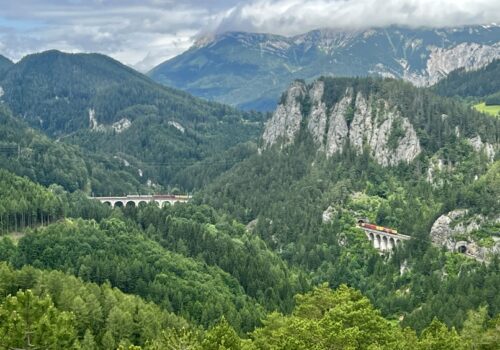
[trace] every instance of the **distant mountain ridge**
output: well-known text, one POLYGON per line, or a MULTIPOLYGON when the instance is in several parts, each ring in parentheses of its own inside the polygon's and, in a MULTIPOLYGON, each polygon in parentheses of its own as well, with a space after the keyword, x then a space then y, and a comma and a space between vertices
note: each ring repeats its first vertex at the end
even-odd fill
MULTIPOLYGON (((146 183, 151 187, 158 185, 184 186, 184 182, 189 181, 189 175, 173 180, 175 176, 196 163, 216 155, 220 158, 223 152, 240 143, 257 138, 261 131, 263 115, 241 112, 229 106, 202 100, 182 91, 160 85, 144 75, 109 57, 99 54, 70 54, 52 50, 27 56, 11 67, 0 77, 1 104, 7 105, 16 117, 22 118, 26 123, 63 143, 68 143, 79 146, 90 154, 100 154, 103 158, 103 163, 119 161, 127 171, 133 174, 132 182, 146 183)), ((111 193, 122 193, 113 188, 111 193)), ((129 191, 124 185, 123 191, 129 191)))
POLYGON ((8 69, 0 83, 4 91, 4 99, 16 115, 23 115, 26 120, 50 134, 57 135, 73 132, 80 129, 97 128, 103 124, 111 124, 126 119, 130 120, 145 112, 126 110, 133 106, 139 106, 143 109, 154 106, 157 114, 177 116, 179 109, 183 109, 182 117, 191 120, 202 117, 199 109, 206 109, 207 114, 224 115, 229 108, 197 99, 184 92, 159 85, 140 73, 107 56, 99 54, 71 54, 53 50, 27 56, 8 69))
POLYGON ((4 56, 0 55, 0 75, 4 72, 14 64, 12 61, 4 56))
POLYGON ((292 37, 268 34, 233 32, 202 38, 186 52, 161 64, 150 71, 149 76, 161 83, 179 88, 201 97, 250 109, 270 110, 274 108, 281 92, 296 78, 310 80, 321 76, 356 76, 377 75, 387 77, 402 78, 419 86, 427 86, 435 83, 455 69, 462 68, 468 70, 480 68, 500 56, 500 26, 492 25, 442 29, 393 27, 354 31, 341 31, 329 29, 316 30, 292 37))

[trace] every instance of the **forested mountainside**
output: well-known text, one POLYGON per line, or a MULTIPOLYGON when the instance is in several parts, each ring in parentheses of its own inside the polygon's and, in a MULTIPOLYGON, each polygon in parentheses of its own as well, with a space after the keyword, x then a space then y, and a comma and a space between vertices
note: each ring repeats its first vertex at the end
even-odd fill
POLYGON ((471 97, 483 100, 488 104, 495 105, 500 105, 500 59, 497 59, 486 66, 476 70, 469 70, 461 69, 451 72, 448 77, 442 80, 432 88, 436 93, 445 96, 459 96, 464 98, 471 97))
MULTIPOLYGON (((211 116, 220 118, 232 110, 225 106, 205 102, 180 91, 158 85, 143 75, 109 57, 98 54, 69 54, 53 50, 27 56, 9 69, 1 82, 4 92, 3 99, 11 108, 16 115, 21 115, 33 124, 52 135, 63 135, 80 129, 97 128, 101 125, 110 127, 113 123, 121 121, 121 127, 126 128, 135 118, 145 114, 144 109, 173 120, 186 121, 202 120, 211 116), (127 119, 128 123, 122 120, 127 119)), ((117 123, 113 128, 120 129, 117 123)))
MULTIPOLYGON (((266 349, 273 345, 279 349, 289 349, 292 343, 298 349, 308 349, 315 343, 320 350, 333 347, 366 349, 376 346, 388 349, 448 347, 467 349, 478 343, 483 350, 493 348, 498 341, 498 315, 500 304, 495 292, 500 285, 499 260, 494 258, 489 265, 481 265, 465 257, 444 252, 419 239, 388 257, 380 256, 353 225, 355 216, 347 209, 343 217, 323 226, 313 239, 323 246, 320 251, 311 251, 309 267, 283 261, 280 256, 288 258, 291 250, 286 254, 271 251, 254 231, 250 232, 241 224, 207 206, 185 204, 158 208, 154 204, 112 210, 105 205, 58 190, 47 190, 4 171, 0 176, 8 181, 0 185, 15 188, 9 198, 1 198, 2 222, 12 225, 16 217, 21 225, 36 228, 14 237, 17 242, 8 237, 0 239, 0 259, 8 262, 0 264, 0 332, 3 347, 26 346, 25 335, 30 333, 32 344, 43 346, 112 349, 133 344, 149 349, 160 349, 173 345, 203 349, 220 348, 221 342, 231 349, 266 349), (360 292, 342 284, 360 285, 382 310, 383 317, 360 292), (40 225, 33 214, 55 212, 40 225), (38 206, 9 205, 20 197, 38 206), (316 253, 322 261, 320 269, 312 269, 316 253), (394 322, 398 318, 414 329, 403 329, 394 322), (325 285, 310 289, 324 280, 338 290, 333 291, 325 285), (52 210, 53 203, 63 205, 62 209, 52 210), (75 219, 70 217, 84 217, 90 214, 91 220, 75 219), (447 328, 445 324, 456 326, 459 332, 447 328), (400 274, 400 264, 407 266, 400 274)), ((356 204, 352 203, 347 208, 370 208, 361 197, 356 204)))
MULTIPOLYGON (((227 150, 236 145, 257 138, 261 131, 264 115, 256 113, 244 113, 227 106, 200 100, 183 92, 158 85, 145 76, 106 56, 95 54, 68 54, 55 51, 48 51, 26 57, 9 69, 0 83, 3 92, 2 101, 9 106, 15 116, 21 117, 32 126, 54 137, 62 144, 78 145, 88 154, 100 154, 103 163, 117 163, 129 173, 126 180, 130 185, 117 192, 117 186, 111 186, 106 190, 91 183, 86 189, 100 194, 129 192, 131 188, 138 188, 137 183, 170 186, 178 185, 190 191, 200 180, 178 175, 199 161, 216 157, 218 162, 225 161, 219 168, 223 169, 233 160, 221 159, 227 150)), ((77 188, 84 189, 80 183, 77 188)))
MULTIPOLYGON (((353 193, 362 192, 378 203, 374 213, 357 213, 389 226, 394 226, 408 233, 428 232, 435 216, 445 209, 467 204, 466 197, 460 193, 474 185, 474 180, 486 172, 497 156, 499 137, 499 120, 483 115, 453 100, 436 96, 426 89, 416 88, 407 83, 389 79, 372 79, 324 78, 308 85, 300 81, 292 83, 272 117, 266 124, 259 153, 246 160, 214 182, 205 193, 204 199, 207 203, 231 212, 246 223, 256 219, 261 235, 281 250, 293 242, 294 250, 300 238, 309 239, 313 231, 321 225, 323 212, 329 207, 335 212, 335 206, 342 207, 353 198, 353 193), (414 207, 422 208, 415 213, 414 207)), ((476 210, 488 213, 499 208, 475 204, 476 210)))
POLYGON ((484 274, 475 268, 469 270, 470 275, 459 281, 448 277, 442 268, 454 266, 458 257, 445 253, 430 245, 431 240, 440 244, 449 239, 448 249, 455 250, 455 242, 462 241, 485 248, 490 256, 500 251, 498 230, 500 187, 498 148, 498 120, 478 113, 455 101, 436 96, 429 91, 396 80, 324 78, 308 85, 299 81, 291 85, 264 131, 260 153, 249 158, 219 178, 200 195, 199 200, 233 215, 243 222, 292 265, 311 272, 315 281, 328 281, 332 287, 346 282, 372 297, 373 302, 385 313, 405 314, 403 324, 419 329, 432 320, 433 315, 459 327, 466 312, 457 302, 460 292, 449 292, 463 282, 473 288, 466 280, 484 274), (415 241, 380 265, 361 251, 352 252, 356 239, 366 240, 351 230, 357 218, 365 218, 413 237, 415 241), (430 230, 441 215, 460 208, 469 210, 455 224, 457 233, 451 224, 440 242, 441 229, 430 230), (426 271, 440 281, 436 284, 425 282, 419 271, 426 271), (416 292, 427 296, 419 301, 416 292), (466 231, 457 228, 470 225, 466 231))
POLYGON ((9 68, 13 65, 13 62, 11 61, 7 58, 1 55, 0 56, 0 76, 9 68))
MULTIPOLYGON (((99 121, 91 131, 83 124, 73 131, 53 134, 47 129, 30 128, 27 121, 12 115, 7 99, 0 106, 0 343, 0 350, 34 347, 88 349, 325 349, 495 349, 500 341, 500 233, 500 161, 498 157, 500 120, 475 111, 456 99, 437 96, 432 90, 391 79, 367 78, 321 78, 311 83, 295 80, 283 94, 276 110, 263 125, 264 114, 240 112, 214 103, 194 119, 170 118, 151 106, 133 106, 135 117, 120 126, 99 121), (198 189, 190 202, 160 207, 153 203, 112 207, 88 198, 89 193, 145 191, 149 181, 198 189), (398 230, 412 238, 390 251, 378 251, 356 225, 360 218, 398 230)), ((203 101, 175 91, 189 101, 205 106, 203 101)), ((165 190, 149 182, 149 190, 165 190)), ((89 113, 95 123, 98 109, 89 113)), ((139 80, 155 85, 137 74, 139 80)))
POLYGON ((359 31, 341 31, 328 29, 316 30, 292 37, 266 34, 231 32, 201 39, 188 51, 157 66, 148 73, 153 79, 164 84, 182 89, 200 97, 239 106, 245 109, 273 110, 282 91, 295 79, 305 79, 309 81, 320 76, 358 76, 377 75, 387 77, 401 78, 420 86, 427 86, 435 83, 457 68, 477 69, 500 57, 500 26, 488 26, 470 26, 458 28, 425 28, 415 29, 400 27, 377 28, 359 31))
POLYGON ((46 186, 57 184, 69 191, 81 190, 89 194, 135 193, 146 187, 146 181, 140 177, 136 170, 129 166, 125 166, 121 160, 99 152, 91 153, 84 151, 77 146, 54 141, 40 132, 30 127, 23 121, 14 117, 6 106, 0 104, 0 167, 6 169, 19 175, 28 177, 34 181, 46 186))

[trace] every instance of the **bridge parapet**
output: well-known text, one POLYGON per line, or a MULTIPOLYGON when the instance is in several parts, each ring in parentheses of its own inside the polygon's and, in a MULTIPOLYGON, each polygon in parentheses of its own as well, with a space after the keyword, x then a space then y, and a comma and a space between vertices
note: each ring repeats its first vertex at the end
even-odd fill
POLYGON ((92 199, 98 200, 102 203, 106 203, 112 206, 110 207, 122 206, 126 206, 132 204, 137 207, 141 203, 146 203, 153 202, 157 203, 161 208, 165 203, 172 204, 179 202, 185 203, 189 201, 193 197, 189 195, 181 195, 163 194, 158 195, 135 195, 117 196, 95 197, 89 197, 92 199))

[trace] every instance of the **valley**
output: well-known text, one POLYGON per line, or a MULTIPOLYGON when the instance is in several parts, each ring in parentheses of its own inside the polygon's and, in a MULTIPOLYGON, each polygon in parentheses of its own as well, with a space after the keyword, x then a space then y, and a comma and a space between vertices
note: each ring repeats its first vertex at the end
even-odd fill
POLYGON ((500 120, 497 116, 500 92, 500 27, 472 25, 442 28, 392 26, 374 29, 352 30, 320 29, 293 36, 232 31, 201 38, 186 51, 143 74, 104 54, 48 50, 27 55, 14 62, 0 55, 0 350, 25 349, 139 350, 182 349, 202 350, 341 349, 499 349, 500 329, 500 120))

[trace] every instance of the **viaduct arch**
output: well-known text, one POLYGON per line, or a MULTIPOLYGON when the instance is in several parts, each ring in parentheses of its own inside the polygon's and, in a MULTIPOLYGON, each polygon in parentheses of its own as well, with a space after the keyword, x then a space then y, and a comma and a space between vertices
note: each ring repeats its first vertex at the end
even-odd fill
POLYGON ((119 196, 97 197, 90 197, 93 199, 98 200, 102 203, 108 204, 112 207, 118 207, 137 206, 143 203, 147 203, 154 202, 160 206, 172 204, 179 202, 183 203, 188 202, 192 197, 188 195, 168 195, 135 195, 119 196))
POLYGON ((358 228, 361 228, 365 233, 368 239, 372 244, 374 248, 383 252, 392 250, 395 247, 400 244, 404 241, 408 240, 412 237, 406 235, 400 234, 394 234, 386 232, 374 230, 369 228, 358 225, 358 228))

